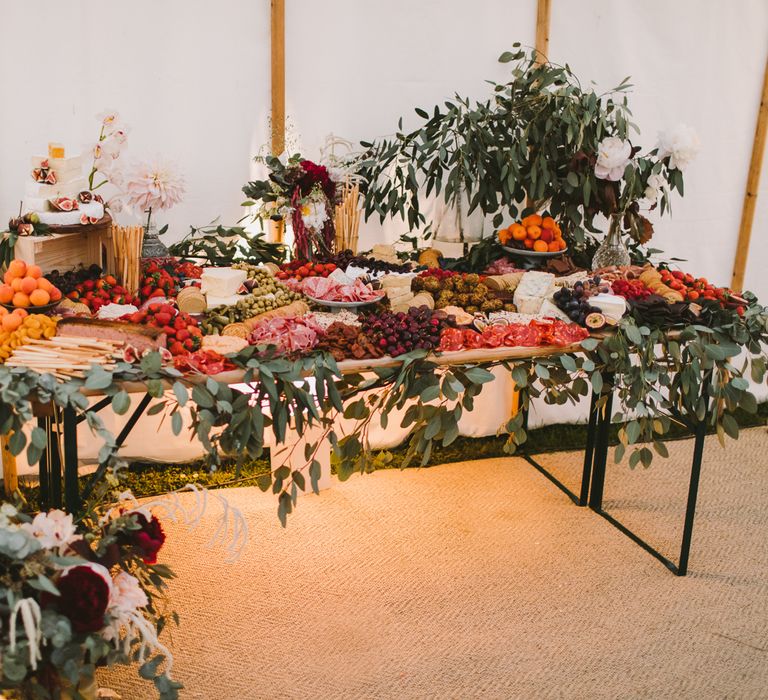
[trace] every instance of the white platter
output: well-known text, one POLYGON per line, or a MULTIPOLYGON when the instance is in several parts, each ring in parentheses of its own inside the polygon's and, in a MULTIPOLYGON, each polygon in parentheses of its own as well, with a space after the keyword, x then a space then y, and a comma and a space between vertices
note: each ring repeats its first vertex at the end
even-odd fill
POLYGON ((521 249, 505 246, 501 246, 505 251, 513 255, 520 257, 532 259, 541 258, 553 258, 561 256, 568 251, 568 246, 564 250, 553 252, 541 252, 521 249))
POLYGON ((374 300, 366 301, 354 301, 350 302, 332 301, 317 299, 307 295, 304 295, 311 301, 319 305, 326 306, 333 309, 354 309, 363 306, 371 305, 379 302, 387 296, 384 294, 374 300))

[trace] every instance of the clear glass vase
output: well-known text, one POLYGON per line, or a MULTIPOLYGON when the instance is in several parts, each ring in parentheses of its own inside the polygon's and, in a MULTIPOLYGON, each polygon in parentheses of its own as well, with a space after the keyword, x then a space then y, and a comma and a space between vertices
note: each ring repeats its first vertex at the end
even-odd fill
POLYGON ((615 266, 629 265, 631 260, 630 256, 622 235, 622 230, 621 226, 622 218, 621 214, 615 214, 611 217, 610 225, 608 233, 595 253, 592 262, 592 269, 595 270, 615 266))

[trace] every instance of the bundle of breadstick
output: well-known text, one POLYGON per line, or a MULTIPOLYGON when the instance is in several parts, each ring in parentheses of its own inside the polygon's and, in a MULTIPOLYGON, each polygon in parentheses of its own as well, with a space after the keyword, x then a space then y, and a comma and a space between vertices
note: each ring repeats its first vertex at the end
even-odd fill
POLYGON ((682 302, 685 298, 677 291, 672 289, 662 282, 660 272, 650 265, 645 268, 638 278, 652 293, 662 297, 669 303, 682 302))
POLYGON ((357 253, 358 236, 361 212, 359 206, 359 184, 352 184, 347 178, 343 186, 340 203, 335 207, 334 220, 336 249, 340 251, 349 249, 357 253))
POLYGON ((141 254, 144 232, 144 228, 140 226, 124 227, 112 226, 111 232, 115 261, 115 272, 121 280, 124 287, 132 293, 138 290, 140 279, 141 254))

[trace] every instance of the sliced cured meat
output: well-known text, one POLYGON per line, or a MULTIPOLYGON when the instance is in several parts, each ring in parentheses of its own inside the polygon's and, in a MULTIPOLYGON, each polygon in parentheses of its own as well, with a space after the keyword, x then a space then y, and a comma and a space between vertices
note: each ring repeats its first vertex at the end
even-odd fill
POLYGON ((268 320, 255 327, 248 339, 250 345, 274 345, 282 352, 287 354, 311 351, 317 343, 318 339, 323 330, 311 317, 295 318, 276 317, 268 320))

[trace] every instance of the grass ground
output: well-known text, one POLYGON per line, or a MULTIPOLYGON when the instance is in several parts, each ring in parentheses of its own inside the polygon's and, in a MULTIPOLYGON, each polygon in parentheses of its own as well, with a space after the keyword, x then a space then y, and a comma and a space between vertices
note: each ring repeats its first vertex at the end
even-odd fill
MULTIPOLYGON (((188 483, 194 483, 209 488, 224 488, 242 485, 253 485, 258 477, 270 471, 269 455, 265 453, 261 458, 245 463, 238 472, 234 463, 225 463, 213 473, 201 462, 177 465, 152 463, 133 463, 123 472, 125 487, 131 490, 136 497, 159 495, 182 487, 188 483)), ((504 456, 505 436, 492 436, 483 438, 459 438, 448 447, 434 447, 428 466, 474 459, 480 459, 504 456)), ((529 454, 583 449, 587 430, 585 425, 562 424, 548 426, 530 431, 527 446, 529 454)), ((405 447, 399 447, 392 450, 380 451, 374 461, 376 468, 401 468, 405 447)), ((759 405, 757 414, 738 413, 737 419, 741 427, 752 427, 768 424, 768 402, 759 405)), ((25 485, 21 487, 25 498, 33 504, 37 501, 37 485, 25 485)), ((669 436, 672 440, 690 437, 688 432, 673 426, 669 436)), ((617 443, 618 426, 612 426, 610 439, 613 446, 617 443)))

